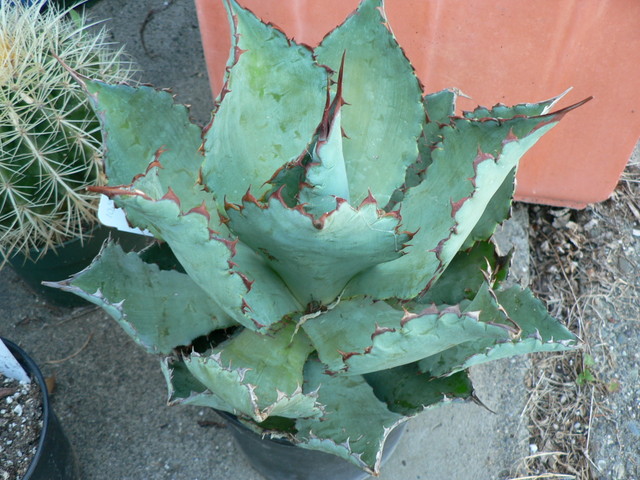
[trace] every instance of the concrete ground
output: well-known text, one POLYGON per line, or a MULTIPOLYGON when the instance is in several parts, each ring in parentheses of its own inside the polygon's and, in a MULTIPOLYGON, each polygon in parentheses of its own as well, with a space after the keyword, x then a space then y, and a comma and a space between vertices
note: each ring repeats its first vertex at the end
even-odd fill
MULTIPOLYGON (((0 271, 0 334, 20 344, 39 362, 45 375, 55 377, 54 408, 75 448, 85 480, 182 480, 229 479, 258 480, 262 477, 252 469, 233 443, 231 435, 212 411, 194 407, 167 407, 165 386, 157 360, 145 354, 101 311, 90 309, 61 309, 50 306, 31 293, 8 267, 0 271)), ((384 467, 380 478, 384 480, 506 480, 515 461, 528 454, 526 423, 520 417, 525 401, 523 378, 528 364, 526 358, 493 363, 473 370, 478 395, 493 413, 473 403, 447 405, 423 414, 412 420, 394 456, 384 467)), ((192 105, 193 118, 201 124, 207 121, 212 103, 192 0, 103 0, 91 8, 90 15, 97 20, 105 20, 116 42, 123 43, 140 67, 140 80, 160 87, 170 87, 177 95, 178 101, 192 105)), ((508 241, 516 244, 522 264, 515 268, 516 272, 527 274, 526 216, 514 221, 508 241)))

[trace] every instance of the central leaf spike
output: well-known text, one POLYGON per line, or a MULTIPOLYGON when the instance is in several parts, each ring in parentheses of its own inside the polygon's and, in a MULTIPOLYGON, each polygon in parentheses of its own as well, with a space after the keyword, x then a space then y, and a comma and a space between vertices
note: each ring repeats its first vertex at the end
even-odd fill
POLYGON ((341 114, 341 106, 345 104, 342 94, 342 85, 346 52, 342 57, 337 84, 336 94, 330 103, 329 91, 327 97, 327 103, 322 121, 316 132, 315 141, 310 153, 310 162, 307 167, 306 176, 298 196, 300 203, 305 204, 306 211, 316 216, 329 212, 335 208, 337 198, 350 202, 349 184, 343 152, 341 114))

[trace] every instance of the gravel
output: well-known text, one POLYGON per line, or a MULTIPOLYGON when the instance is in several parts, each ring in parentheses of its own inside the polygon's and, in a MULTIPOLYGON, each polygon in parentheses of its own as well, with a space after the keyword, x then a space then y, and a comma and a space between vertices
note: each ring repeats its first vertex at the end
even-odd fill
POLYGON ((42 417, 42 404, 40 391, 36 382, 22 383, 0 375, 0 480, 13 480, 22 478, 28 469, 36 452, 43 424, 42 417))

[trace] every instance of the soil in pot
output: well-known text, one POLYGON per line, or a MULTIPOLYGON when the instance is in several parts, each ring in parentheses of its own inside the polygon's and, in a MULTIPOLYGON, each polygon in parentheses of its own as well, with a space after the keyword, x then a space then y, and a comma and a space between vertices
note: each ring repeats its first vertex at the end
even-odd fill
POLYGON ((36 454, 43 425, 43 414, 42 395, 37 383, 33 381, 28 384, 22 384, 16 380, 0 375, 0 480, 7 480, 19 479, 23 478, 36 454))
MULTIPOLYGON (((16 437, 35 437, 36 451, 20 447, 14 443, 14 438, 9 437, 7 442, 2 436, 10 429, 1 422, 6 420, 18 424, 18 420, 0 417, 0 467, 0 480, 80 480, 80 474, 77 461, 71 446, 63 431, 59 421, 51 407, 45 380, 36 363, 19 347, 10 341, 0 338, 9 350, 31 378, 31 393, 18 396, 13 390, 20 387, 20 384, 6 383, 6 388, 1 386, 5 384, 4 373, 0 378, 0 387, 9 389, 0 401, 0 411, 4 410, 3 415, 22 413, 24 419, 28 409, 34 409, 39 417, 37 433, 30 428, 13 434, 16 437), (14 458, 30 457, 23 462, 27 468, 26 473, 15 476, 3 471, 8 470, 9 460, 3 455, 11 455, 11 462, 15 464, 14 458), (34 394, 36 400, 32 403, 25 403, 34 394)), ((31 438, 26 440, 31 446, 31 438)), ((23 423, 21 418, 19 426, 23 423)))

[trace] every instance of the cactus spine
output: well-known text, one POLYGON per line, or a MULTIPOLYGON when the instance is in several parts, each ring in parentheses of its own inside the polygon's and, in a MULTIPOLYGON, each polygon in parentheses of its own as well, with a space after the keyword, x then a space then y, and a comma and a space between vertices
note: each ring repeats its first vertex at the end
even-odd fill
POLYGON ((100 153, 102 140, 99 123, 83 92, 55 56, 79 73, 111 82, 125 81, 131 79, 131 64, 107 42, 104 29, 96 33, 88 31, 92 26, 85 17, 70 9, 61 10, 52 5, 42 12, 43 0, 37 1, 28 6, 6 0, 0 0, 0 254, 4 260, 18 251, 28 254, 31 248, 40 248, 42 253, 70 238, 83 237, 87 226, 95 220, 95 194, 86 191, 86 185, 101 183, 100 153))

